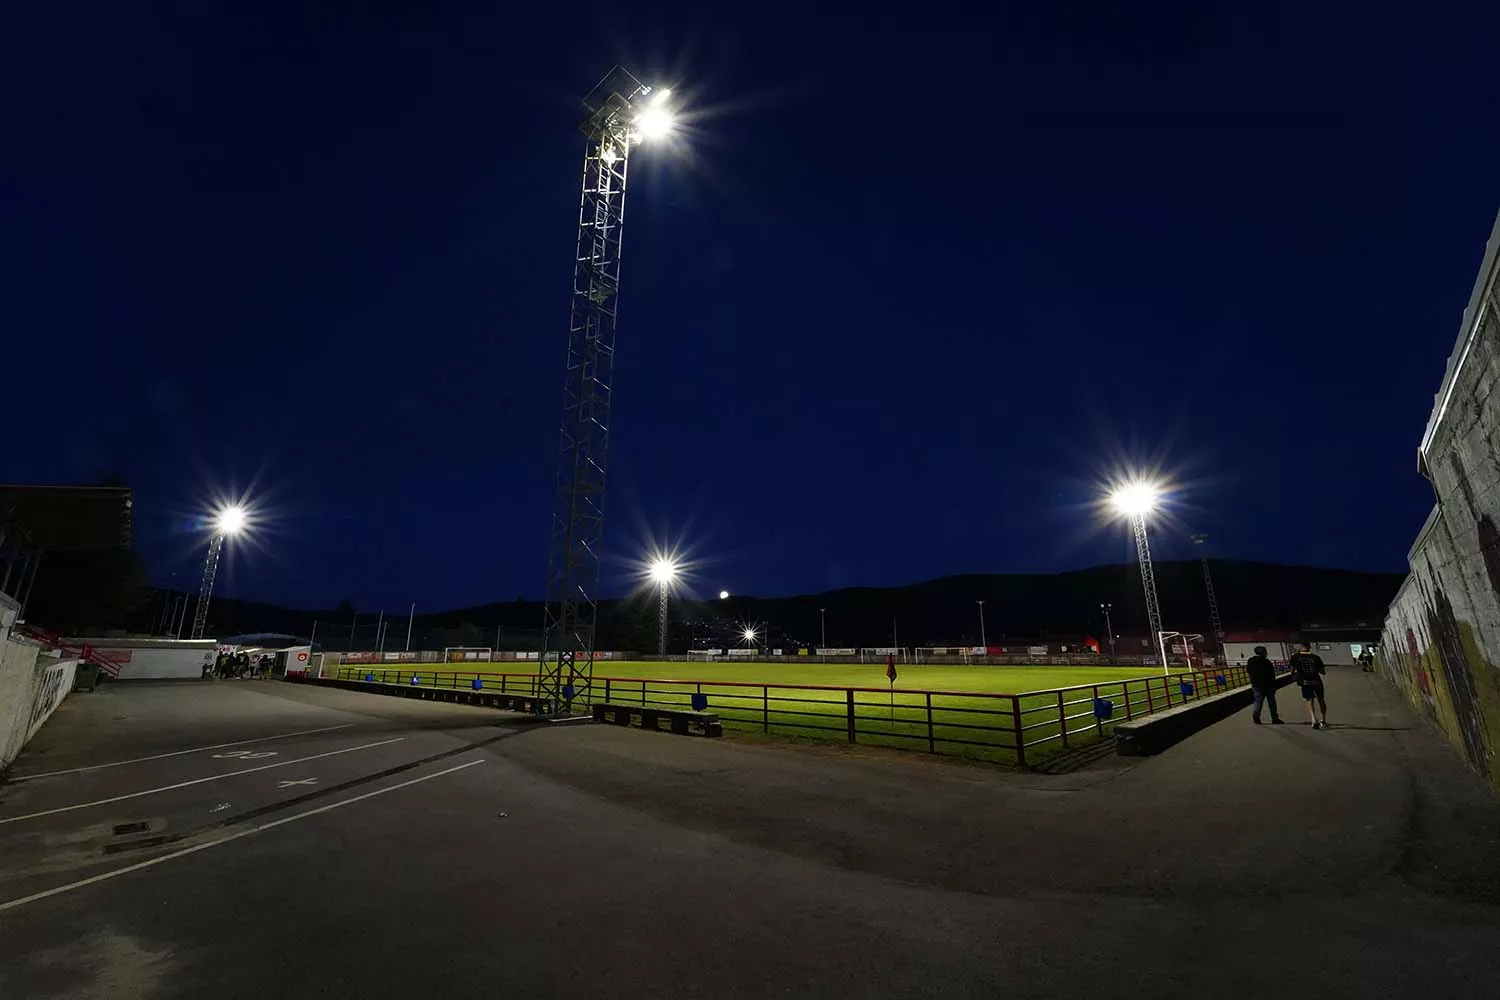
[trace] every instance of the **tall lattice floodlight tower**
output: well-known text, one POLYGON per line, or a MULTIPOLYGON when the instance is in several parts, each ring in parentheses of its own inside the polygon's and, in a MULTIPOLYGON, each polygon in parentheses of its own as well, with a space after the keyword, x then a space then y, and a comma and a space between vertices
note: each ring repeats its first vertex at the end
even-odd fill
POLYGON ((1191 536, 1191 540, 1198 547, 1206 590, 1216 651, 1222 654, 1223 650, 1224 635, 1208 558, 1206 551, 1207 534, 1199 533, 1191 536))
POLYGON ((247 517, 245 510, 238 506, 228 506, 219 511, 212 524, 213 534, 204 563, 199 595, 189 638, 195 640, 202 639, 206 626, 208 610, 223 545, 226 539, 239 533, 245 528, 247 517))
POLYGON ((1149 483, 1137 482, 1117 488, 1110 494, 1110 501, 1115 510, 1129 521, 1136 546, 1151 636, 1160 654, 1164 670, 1168 669, 1167 653, 1147 531, 1147 517, 1156 510, 1161 501, 1161 488, 1149 483))
POLYGON ((569 714, 574 703, 589 705, 597 619, 597 589, 601 549, 621 255, 628 159, 633 145, 668 136, 673 123, 668 90, 648 87, 617 66, 584 98, 580 128, 586 140, 584 156, 559 444, 560 453, 551 518, 543 649, 539 661, 539 712, 551 715, 569 714))

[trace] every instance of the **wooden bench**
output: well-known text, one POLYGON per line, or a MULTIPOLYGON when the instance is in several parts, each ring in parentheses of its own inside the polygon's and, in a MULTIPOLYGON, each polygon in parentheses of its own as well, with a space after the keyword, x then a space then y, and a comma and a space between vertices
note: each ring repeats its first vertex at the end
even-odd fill
POLYGON ((594 721, 626 726, 638 724, 640 728, 652 731, 660 731, 662 722, 667 722, 671 732, 682 735, 699 735, 716 738, 722 736, 722 724, 717 714, 712 712, 649 706, 600 703, 592 706, 594 721))

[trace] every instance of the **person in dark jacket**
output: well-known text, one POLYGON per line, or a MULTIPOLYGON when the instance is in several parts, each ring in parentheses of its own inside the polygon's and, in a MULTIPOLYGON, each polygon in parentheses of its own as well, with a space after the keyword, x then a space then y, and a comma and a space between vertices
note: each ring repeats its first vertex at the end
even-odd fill
POLYGON ((1252 722, 1257 725, 1262 724, 1261 715, 1263 703, 1269 705, 1272 724, 1283 724, 1278 711, 1276 700, 1276 679, 1274 666, 1267 656, 1267 652, 1265 646, 1256 646, 1254 650, 1254 655, 1247 661, 1246 666, 1254 701, 1252 716, 1252 722))
POLYGON ((1290 658, 1289 665, 1308 707, 1313 729, 1327 730, 1325 692, 1323 679, 1327 669, 1320 657, 1311 651, 1311 643, 1301 642, 1299 651, 1290 658))

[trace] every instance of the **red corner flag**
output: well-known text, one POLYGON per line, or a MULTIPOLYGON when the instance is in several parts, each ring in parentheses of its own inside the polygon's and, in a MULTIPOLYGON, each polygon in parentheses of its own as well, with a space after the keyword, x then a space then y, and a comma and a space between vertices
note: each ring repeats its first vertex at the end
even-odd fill
POLYGON ((885 674, 893 685, 897 677, 897 672, 894 661, 894 655, 888 654, 885 674))

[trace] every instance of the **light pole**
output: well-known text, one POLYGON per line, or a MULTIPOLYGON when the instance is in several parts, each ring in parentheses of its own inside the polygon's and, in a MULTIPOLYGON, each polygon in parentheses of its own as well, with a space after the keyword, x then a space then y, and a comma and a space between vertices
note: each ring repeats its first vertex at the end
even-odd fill
POLYGON ((677 575, 677 565, 669 559, 662 558, 654 561, 650 567, 650 577, 657 585, 659 597, 658 610, 658 654, 664 656, 667 651, 668 619, 668 592, 677 575))
POLYGON ((979 618, 979 622, 981 633, 981 645, 986 651, 983 655, 987 655, 987 645, 985 628, 984 609, 985 600, 977 600, 979 618))
POLYGON ((1109 644, 1111 660, 1116 660, 1116 646, 1115 635, 1112 628, 1112 603, 1100 603, 1100 608, 1106 620, 1106 631, 1109 644))
POLYGON ((414 601, 410 607, 409 613, 408 628, 406 637, 405 650, 410 651, 415 606, 414 601))
POLYGON ((222 547, 227 538, 238 535, 246 527, 247 515, 243 507, 233 505, 222 508, 214 517, 214 531, 205 560, 199 596, 190 634, 192 640, 202 639, 205 630, 208 610, 222 547))
POLYGON ((820 642, 819 649, 822 660, 826 662, 826 649, 827 645, 826 640, 826 608, 819 608, 820 614, 820 642))
POLYGON ((1129 520, 1135 541, 1146 603, 1149 627, 1154 641, 1159 651, 1164 672, 1169 670, 1165 643, 1162 632, 1161 616, 1147 534, 1146 517, 1157 509, 1161 498, 1161 488, 1149 482, 1136 481, 1117 488, 1111 493, 1109 500, 1115 511, 1129 520))
POLYGON ((632 148, 642 142, 669 137, 674 124, 668 89, 648 87, 617 66, 584 98, 580 128, 586 139, 577 225, 558 462, 551 513, 543 644, 538 663, 538 709, 540 713, 569 714, 574 703, 590 704, 598 608, 598 581, 603 539, 603 511, 611 410, 627 166, 632 148))
POLYGON ((1199 552, 1210 612, 1216 654, 1222 656, 1224 636, 1206 549, 1207 534, 1200 533, 1190 536, 1199 552))

